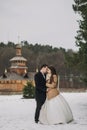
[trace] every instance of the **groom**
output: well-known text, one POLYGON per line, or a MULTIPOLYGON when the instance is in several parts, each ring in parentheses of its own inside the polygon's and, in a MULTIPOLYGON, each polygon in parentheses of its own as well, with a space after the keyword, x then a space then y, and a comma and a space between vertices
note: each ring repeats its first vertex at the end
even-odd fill
POLYGON ((35 79, 35 95, 36 105, 35 118, 35 122, 38 123, 39 119, 40 110, 46 99, 46 75, 48 67, 46 64, 43 64, 41 67, 39 72, 35 74, 34 81, 35 79))

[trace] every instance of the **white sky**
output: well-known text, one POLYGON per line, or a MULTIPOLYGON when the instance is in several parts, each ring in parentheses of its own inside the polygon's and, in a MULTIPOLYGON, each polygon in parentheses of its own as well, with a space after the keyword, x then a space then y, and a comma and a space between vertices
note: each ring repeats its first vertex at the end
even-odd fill
POLYGON ((20 36, 20 41, 25 40, 26 40, 30 43, 34 43, 32 44, 38 43, 44 45, 48 44, 53 46, 54 47, 62 47, 67 49, 71 49, 70 48, 75 50, 79 49, 76 46, 74 37, 78 34, 76 32, 78 29, 78 22, 77 24, 78 17, 74 12, 72 8, 72 4, 74 3, 74 0, 0 0, 0 42, 4 42, 7 43, 8 41, 12 41, 16 43, 18 42, 18 36, 20 36))

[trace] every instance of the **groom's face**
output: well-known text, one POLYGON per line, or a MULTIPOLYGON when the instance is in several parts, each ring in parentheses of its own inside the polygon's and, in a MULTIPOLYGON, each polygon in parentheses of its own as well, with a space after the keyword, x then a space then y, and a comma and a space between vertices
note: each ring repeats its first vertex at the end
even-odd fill
POLYGON ((43 68, 44 75, 45 74, 46 74, 48 70, 48 67, 47 66, 43 68))

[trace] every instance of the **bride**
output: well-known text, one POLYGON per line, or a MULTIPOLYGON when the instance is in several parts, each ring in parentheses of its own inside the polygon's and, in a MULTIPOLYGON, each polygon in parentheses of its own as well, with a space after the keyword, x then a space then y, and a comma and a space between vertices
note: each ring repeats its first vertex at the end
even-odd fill
POLYGON ((47 80, 46 87, 47 85, 47 96, 46 100, 41 109, 40 113, 39 120, 41 124, 51 124, 49 125, 55 124, 68 123, 73 120, 73 117, 72 112, 67 102, 64 98, 60 93, 58 87, 58 79, 55 68, 53 66, 49 66, 51 67, 48 67, 48 73, 46 78, 47 80))

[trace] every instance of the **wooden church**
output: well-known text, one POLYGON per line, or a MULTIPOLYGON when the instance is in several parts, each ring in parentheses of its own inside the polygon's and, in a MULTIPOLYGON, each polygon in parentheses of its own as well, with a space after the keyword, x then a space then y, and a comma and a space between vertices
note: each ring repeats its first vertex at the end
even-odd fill
POLYGON ((22 48, 21 44, 17 44, 15 50, 16 50, 16 54, 15 57, 14 57, 9 61, 11 64, 10 68, 7 70, 9 70, 8 73, 6 69, 5 71, 1 77, 0 78, 0 94, 7 93, 7 94, 9 93, 13 93, 11 94, 16 93, 22 93, 23 88, 26 83, 29 82, 33 82, 34 73, 30 72, 28 72, 28 67, 26 66, 27 60, 27 59, 22 56, 22 48))

